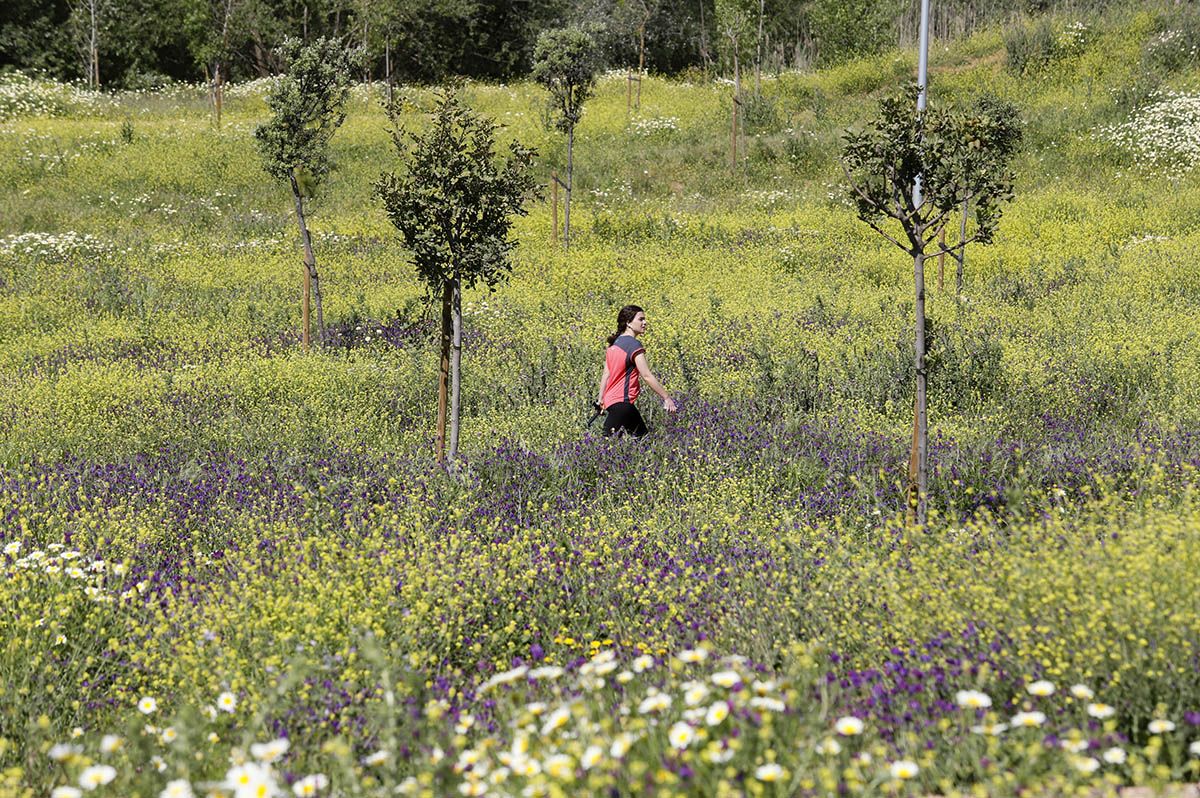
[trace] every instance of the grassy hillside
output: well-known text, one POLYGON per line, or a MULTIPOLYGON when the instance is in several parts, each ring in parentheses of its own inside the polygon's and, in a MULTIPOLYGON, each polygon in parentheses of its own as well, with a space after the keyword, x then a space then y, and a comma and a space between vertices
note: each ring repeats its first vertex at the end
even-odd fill
MULTIPOLYGON (((371 190, 382 171, 397 168, 376 86, 359 88, 334 145, 338 168, 313 203, 312 225, 333 343, 306 353, 298 346, 300 254, 288 193, 260 170, 251 131, 265 116, 262 84, 231 88, 223 126, 215 130, 199 88, 100 97, 10 78, 0 95, 0 535, 4 545, 0 669, 1 796, 45 793, 95 760, 121 762, 111 794, 158 794, 168 778, 219 782, 234 749, 274 736, 293 741, 272 779, 331 773, 340 795, 482 790, 487 773, 457 757, 484 756, 500 795, 530 787, 552 794, 797 794, 1012 791, 1014 780, 1053 791, 1194 778, 1200 705, 1196 477, 1200 461, 1200 178, 1191 170, 1200 70, 1192 12, 1167 7, 1093 19, 1027 20, 933 48, 930 103, 970 103, 985 91, 1016 103, 1026 130, 1016 189, 993 245, 968 250, 963 297, 930 275, 932 524, 909 529, 899 513, 912 418, 912 264, 856 219, 840 185, 839 140, 916 72, 913 52, 894 52, 823 72, 764 76, 734 167, 729 162, 730 85, 647 79, 638 111, 627 112, 624 76, 603 77, 578 130, 571 252, 552 244, 549 203, 531 201, 508 284, 465 296, 463 472, 451 479, 432 464, 438 342, 419 282, 371 190), (594 439, 583 428, 616 309, 632 301, 647 308, 649 361, 682 406, 674 417, 642 400, 654 434, 642 444, 594 439), (537 773, 495 761, 531 729, 537 773), (730 721, 684 714, 723 690, 730 721), (45 757, 78 727, 88 748, 45 757), (672 708, 638 709, 656 690, 676 694, 672 708), (120 734, 125 753, 96 754, 102 734, 120 734), (561 682, 510 667, 566 666, 561 682), (861 736, 832 729, 841 714, 866 722, 861 736), (991 706, 960 708, 966 689, 985 690, 991 706), (199 712, 227 692, 236 710, 199 712), (151 718, 133 709, 146 696, 159 704, 151 718), (1013 723, 1010 737, 972 732, 1013 723), (711 672, 736 671, 728 689, 711 672)), ((541 178, 565 168, 565 142, 542 124, 543 95, 534 85, 466 85, 468 101, 538 152, 541 178)), ((420 128, 436 92, 403 87, 405 125, 420 128)))

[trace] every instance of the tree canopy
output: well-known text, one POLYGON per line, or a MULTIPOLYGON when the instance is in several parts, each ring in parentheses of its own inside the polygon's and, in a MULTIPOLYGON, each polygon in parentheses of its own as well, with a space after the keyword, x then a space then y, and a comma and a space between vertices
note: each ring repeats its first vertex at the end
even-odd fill
POLYGON ((898 247, 913 255, 924 252, 950 214, 968 200, 975 211, 976 227, 972 235, 957 246, 973 241, 990 242, 999 219, 1002 203, 1012 198, 1013 175, 1009 165, 1020 143, 1021 132, 1015 107, 994 98, 984 98, 967 110, 940 105, 919 115, 916 109, 917 86, 910 86, 903 92, 881 100, 879 113, 864 131, 847 133, 842 161, 851 184, 849 193, 861 219, 898 247), (915 204, 912 188, 919 176, 922 182, 922 203, 915 204), (885 225, 887 220, 899 223, 900 231, 885 225))
POLYGON ((399 230, 420 278, 436 293, 447 280, 460 279, 467 289, 481 282, 492 288, 504 279, 512 268, 508 255, 516 244, 508 236, 513 216, 525 215, 524 201, 536 184, 530 170, 535 152, 513 140, 508 146, 508 156, 501 161, 494 158, 496 124, 474 112, 453 92, 443 93, 429 129, 420 135, 396 129, 392 139, 406 171, 383 174, 376 187, 390 221, 399 230))

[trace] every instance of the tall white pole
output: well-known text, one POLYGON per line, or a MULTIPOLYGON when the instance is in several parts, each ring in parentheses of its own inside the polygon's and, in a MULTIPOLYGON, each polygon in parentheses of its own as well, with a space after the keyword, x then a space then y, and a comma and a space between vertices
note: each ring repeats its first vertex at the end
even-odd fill
MULTIPOLYGON (((917 102, 918 124, 926 108, 927 98, 930 1, 931 0, 921 0, 921 16, 919 29, 918 86, 919 91, 917 102)), ((913 195, 914 206, 919 207, 922 201, 921 177, 919 174, 914 182, 913 195)))

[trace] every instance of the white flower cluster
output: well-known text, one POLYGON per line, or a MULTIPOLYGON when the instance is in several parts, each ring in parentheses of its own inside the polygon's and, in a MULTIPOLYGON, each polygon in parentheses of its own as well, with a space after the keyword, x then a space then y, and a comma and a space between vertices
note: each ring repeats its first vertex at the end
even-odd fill
POLYGON ((101 103, 101 95, 70 84, 32 78, 17 72, 0 75, 0 121, 29 116, 58 116, 73 112, 95 110, 101 103))
POLYGON ((1200 53, 1200 48, 1194 43, 1189 46, 1183 32, 1179 30, 1167 30, 1150 39, 1146 46, 1146 51, 1150 56, 1163 60, 1195 61, 1200 53))
POLYGON ((34 259, 62 259, 69 256, 82 254, 93 255, 111 252, 112 248, 109 244, 87 233, 80 234, 73 231, 66 231, 58 233, 27 232, 0 237, 0 254, 12 256, 18 255, 30 257, 34 259))
POLYGON ((270 90, 278 79, 278 76, 267 76, 243 82, 227 84, 221 89, 224 99, 239 99, 255 97, 264 97, 270 90))
POLYGON ((1189 171, 1200 162, 1200 95, 1170 92, 1156 95, 1156 101, 1137 111, 1125 123, 1099 128, 1099 134, 1121 148, 1131 152, 1137 165, 1174 176, 1179 176, 1189 171))
POLYGON ((648 137, 670 134, 679 130, 677 117, 657 117, 653 118, 641 118, 633 120, 630 125, 631 131, 639 136, 648 137))
POLYGON ((21 149, 16 158, 16 163, 23 168, 39 169, 45 172, 53 172, 65 166, 69 161, 94 153, 106 153, 117 147, 119 142, 115 139, 95 136, 68 141, 65 145, 58 137, 29 130, 20 135, 21 149))
POLYGON ((742 196, 747 200, 753 204, 765 207, 771 207, 780 203, 789 203, 798 201, 798 196, 794 193, 785 189, 776 189, 772 190, 752 190, 744 192, 742 196))
MULTIPOLYGON (((100 559, 87 561, 79 551, 67 548, 61 543, 51 543, 44 549, 34 549, 20 557, 22 546, 21 541, 12 541, 4 546, 3 553, 12 559, 11 568, 0 572, 6 576, 14 574, 18 571, 37 572, 56 580, 65 580, 64 584, 74 582, 80 586, 88 599, 98 603, 113 603, 118 599, 128 599, 145 592, 149 588, 149 583, 141 582, 115 595, 107 579, 108 574, 118 578, 124 577, 128 568, 122 563, 109 563, 100 559)), ((62 645, 67 642, 64 634, 56 634, 55 645, 62 645)), ((52 631, 58 631, 58 621, 51 619, 49 623, 52 631)), ((48 619, 42 618, 35 625, 39 627, 46 625, 48 619)))
POLYGON ((1059 34, 1056 41, 1057 50, 1062 54, 1069 56, 1080 54, 1086 46, 1090 32, 1088 26, 1082 22, 1075 22, 1070 25, 1059 34))

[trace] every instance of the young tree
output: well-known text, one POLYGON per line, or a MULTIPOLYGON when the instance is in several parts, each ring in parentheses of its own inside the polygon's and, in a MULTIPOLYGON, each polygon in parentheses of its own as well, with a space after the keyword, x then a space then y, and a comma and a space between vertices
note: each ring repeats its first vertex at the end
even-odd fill
POLYGON ((570 247, 570 212, 573 182, 573 148, 575 127, 581 119, 584 103, 592 94, 599 65, 598 52, 592 37, 579 28, 569 27, 545 31, 539 35, 534 52, 533 79, 549 91, 551 108, 555 118, 556 127, 567 134, 567 164, 566 197, 564 209, 564 246, 570 247))
POLYGON ((87 76, 88 86, 92 89, 98 89, 100 85, 99 54, 100 50, 100 32, 106 21, 107 11, 101 0, 71 0, 70 4, 71 10, 70 23, 75 32, 75 38, 87 76))
POLYGON ((903 93, 880 101, 880 112, 864 132, 846 134, 841 164, 849 181, 849 191, 862 221, 913 258, 915 286, 916 457, 916 481, 910 488, 910 504, 920 525, 927 520, 927 458, 928 454, 924 262, 930 253, 959 251, 970 242, 990 243, 1002 212, 1001 204, 1011 199, 1013 180, 1010 164, 1021 138, 1015 107, 990 98, 965 111, 946 108, 916 112, 916 86, 903 93), (965 203, 975 206, 975 231, 948 248, 929 249, 954 211, 965 203), (913 184, 920 177, 923 190, 920 205, 914 203, 913 184))
POLYGON ((525 215, 524 199, 536 186, 530 170, 535 152, 513 141, 502 163, 494 155, 496 123, 466 107, 456 94, 445 93, 425 134, 408 133, 397 127, 392 138, 406 173, 384 173, 376 186, 388 217, 401 234, 414 264, 431 297, 441 297, 442 310, 437 439, 437 461, 444 464, 448 389, 450 426, 449 457, 453 463, 458 451, 460 403, 462 331, 461 291, 482 282, 492 289, 507 278, 512 266, 509 255, 516 243, 508 238, 513 216, 525 215))
POLYGON ((303 340, 309 346, 308 297, 310 288, 315 300, 319 338, 324 343, 322 293, 304 209, 304 199, 330 170, 329 140, 345 118, 344 106, 349 92, 351 75, 357 59, 356 51, 348 50, 336 40, 322 38, 307 45, 295 39, 287 39, 278 52, 289 66, 268 94, 266 101, 273 116, 254 131, 264 168, 272 177, 288 182, 293 196, 297 221, 304 250, 305 281, 303 340))
POLYGON ((733 90, 731 120, 731 167, 736 168, 739 131, 739 113, 742 103, 741 80, 741 54, 748 44, 752 30, 753 8, 756 4, 755 0, 715 0, 715 10, 723 53, 733 69, 733 90))
POLYGON ((204 70, 208 81, 215 125, 219 128, 221 124, 223 103, 223 88, 229 77, 229 63, 233 47, 233 38, 237 33, 238 16, 243 4, 240 0, 194 0, 188 4, 185 24, 189 31, 189 47, 193 57, 204 70))

